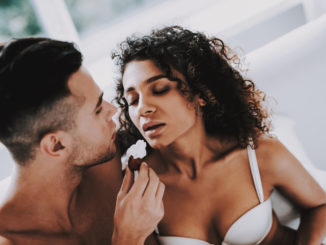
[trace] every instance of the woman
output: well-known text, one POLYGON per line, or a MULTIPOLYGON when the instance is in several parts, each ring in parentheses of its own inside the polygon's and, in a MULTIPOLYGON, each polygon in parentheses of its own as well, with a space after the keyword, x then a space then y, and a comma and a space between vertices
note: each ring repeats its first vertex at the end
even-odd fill
POLYGON ((128 38, 112 56, 120 68, 121 76, 117 88, 117 100, 122 110, 120 117, 120 134, 127 136, 124 142, 120 142, 120 147, 125 149, 138 139, 145 139, 148 144, 149 152, 145 160, 154 169, 166 186, 164 199, 165 215, 158 227, 161 244, 284 244, 320 244, 326 234, 326 194, 289 151, 275 138, 268 135, 269 126, 267 110, 263 108, 264 94, 256 89, 253 82, 244 78, 234 67, 239 64, 239 60, 224 44, 220 39, 207 37, 203 34, 189 31, 177 26, 173 26, 154 31, 148 36, 128 38), (270 196, 275 188, 292 200, 302 211, 300 228, 295 231, 280 225, 272 210, 270 196))

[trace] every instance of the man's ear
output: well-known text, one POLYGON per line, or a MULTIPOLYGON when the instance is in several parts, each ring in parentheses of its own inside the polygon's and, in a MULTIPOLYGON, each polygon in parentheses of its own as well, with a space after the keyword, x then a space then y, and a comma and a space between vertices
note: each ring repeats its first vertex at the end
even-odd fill
POLYGON ((56 157, 58 157, 64 154, 66 146, 65 145, 65 138, 64 133, 59 131, 60 132, 57 132, 49 133, 44 136, 43 137, 40 143, 40 150, 44 153, 51 156, 56 157))

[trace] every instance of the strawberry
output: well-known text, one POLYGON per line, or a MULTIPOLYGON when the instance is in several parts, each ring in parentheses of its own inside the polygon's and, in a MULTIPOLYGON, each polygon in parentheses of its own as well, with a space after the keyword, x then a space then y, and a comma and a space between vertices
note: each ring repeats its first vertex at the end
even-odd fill
POLYGON ((129 169, 132 171, 137 171, 141 168, 140 167, 142 160, 143 159, 139 158, 134 159, 132 155, 129 158, 128 163, 129 169))

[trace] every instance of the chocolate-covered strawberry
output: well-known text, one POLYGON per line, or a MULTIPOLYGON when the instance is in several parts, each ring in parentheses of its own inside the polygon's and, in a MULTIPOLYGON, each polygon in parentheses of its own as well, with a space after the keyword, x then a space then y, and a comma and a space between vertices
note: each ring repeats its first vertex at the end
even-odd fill
POLYGON ((142 158, 136 158, 136 159, 131 155, 128 160, 128 165, 130 170, 133 171, 139 171, 141 163, 142 163, 142 158))
POLYGON ((146 144, 144 140, 138 140, 137 142, 128 149, 126 154, 127 156, 129 169, 133 171, 138 171, 140 168, 141 163, 143 159, 146 155, 146 144))

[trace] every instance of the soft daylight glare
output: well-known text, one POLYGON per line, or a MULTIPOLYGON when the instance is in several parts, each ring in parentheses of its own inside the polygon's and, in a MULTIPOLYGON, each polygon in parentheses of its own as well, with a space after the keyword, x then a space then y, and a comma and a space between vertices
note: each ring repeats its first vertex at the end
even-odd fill
MULTIPOLYGON (((92 75, 94 79, 105 92, 106 99, 110 101, 115 97, 115 81, 117 77, 116 68, 110 58, 111 51, 119 42, 132 33, 146 33, 155 28, 175 24, 220 37, 228 45, 247 60, 248 75, 253 77, 258 86, 263 88, 279 102, 275 109, 276 113, 290 117, 294 122, 293 127, 306 153, 315 165, 326 170, 326 158, 320 147, 326 135, 319 130, 326 124, 326 115, 317 108, 326 103, 322 91, 324 91, 322 78, 325 61, 322 55, 325 51, 324 45, 326 37, 320 33, 325 33, 324 21, 315 21, 326 12, 326 2, 322 0, 218 0, 204 0, 200 1, 190 0, 118 0, 37 0, 25 1, 13 0, 11 1, 1 1, 0 6, 0 42, 6 41, 13 37, 19 37, 27 35, 39 35, 64 38, 76 41, 84 55, 85 65, 92 75), (290 45, 291 40, 298 36, 304 46, 290 45), (296 87, 296 92, 290 96, 287 92, 296 87), (278 52, 280 48, 288 54, 278 52), (313 33, 315 39, 311 34, 303 35, 303 33, 313 33), (305 63, 305 59, 312 61, 305 63), (314 125, 307 128, 314 121, 314 125), (310 22, 316 23, 309 26, 310 22), (309 97, 313 99, 301 99, 309 97)), ((4 147, 0 144, 0 158, 3 163, 0 168, 0 179, 8 176, 11 170, 11 157, 4 147)))

